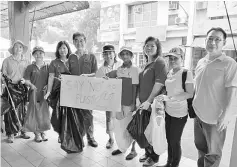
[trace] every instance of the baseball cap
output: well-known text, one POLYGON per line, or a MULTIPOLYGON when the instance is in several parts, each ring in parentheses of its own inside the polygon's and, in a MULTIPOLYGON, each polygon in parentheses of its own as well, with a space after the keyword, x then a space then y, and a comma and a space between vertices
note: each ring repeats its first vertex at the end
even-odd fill
POLYGON ((105 52, 109 52, 110 50, 110 52, 114 51, 115 53, 115 49, 114 46, 109 44, 110 45, 105 45, 103 48, 103 54, 105 52))
POLYGON ((184 57, 184 53, 182 49, 178 47, 173 47, 175 48, 172 48, 166 56, 174 56, 179 58, 183 58, 184 57))
POLYGON ((44 49, 42 48, 44 47, 36 46, 33 48, 32 54, 33 54, 37 51, 41 51, 45 53, 44 49))

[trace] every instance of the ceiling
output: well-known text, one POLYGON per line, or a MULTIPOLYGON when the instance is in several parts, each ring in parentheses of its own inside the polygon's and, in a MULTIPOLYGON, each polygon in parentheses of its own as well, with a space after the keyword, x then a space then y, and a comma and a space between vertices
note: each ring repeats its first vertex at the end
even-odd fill
MULTIPOLYGON (((89 4, 88 1, 22 1, 21 3, 25 6, 27 6, 29 10, 29 16, 30 22, 44 19, 55 16, 73 12, 78 11, 89 8, 89 4)), ((0 26, 1 28, 5 28, 8 27, 9 24, 8 19, 8 2, 6 1, 0 1, 1 24, 0 26)))

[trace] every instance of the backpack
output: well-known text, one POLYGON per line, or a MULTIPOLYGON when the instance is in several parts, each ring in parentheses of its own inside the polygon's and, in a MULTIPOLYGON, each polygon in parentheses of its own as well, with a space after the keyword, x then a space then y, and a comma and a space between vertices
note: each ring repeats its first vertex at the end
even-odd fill
MULTIPOLYGON (((195 112, 192 105, 194 95, 192 98, 187 99, 188 109, 188 113, 190 118, 195 118, 196 116, 195 112)), ((186 93, 185 83, 187 78, 187 71, 189 70, 184 69, 182 75, 182 87, 186 93)))

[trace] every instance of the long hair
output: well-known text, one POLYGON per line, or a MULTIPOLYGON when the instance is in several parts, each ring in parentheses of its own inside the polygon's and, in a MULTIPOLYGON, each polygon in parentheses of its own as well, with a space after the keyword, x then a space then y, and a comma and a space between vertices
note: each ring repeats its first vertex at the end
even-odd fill
POLYGON ((60 41, 57 45, 55 54, 56 56, 56 58, 60 59, 61 55, 60 57, 59 50, 59 48, 63 45, 65 45, 66 46, 68 50, 68 54, 66 56, 67 60, 69 56, 71 53, 72 53, 69 45, 66 41, 60 41))
POLYGON ((148 61, 148 56, 146 55, 144 51, 145 47, 146 44, 150 41, 154 41, 157 48, 156 54, 152 57, 155 59, 157 58, 157 57, 162 55, 162 51, 161 44, 158 38, 157 38, 150 36, 145 40, 145 42, 143 48, 143 53, 145 57, 147 63, 148 61))

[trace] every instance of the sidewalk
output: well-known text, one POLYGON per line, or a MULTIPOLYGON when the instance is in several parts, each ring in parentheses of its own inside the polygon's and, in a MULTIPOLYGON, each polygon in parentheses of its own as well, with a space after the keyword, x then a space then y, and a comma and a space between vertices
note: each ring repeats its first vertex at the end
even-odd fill
MULTIPOLYGON (((105 147, 108 137, 103 126, 101 126, 101 122, 98 122, 95 118, 95 137, 99 145, 96 149, 89 146, 88 147, 85 141, 85 147, 82 153, 74 154, 68 154, 62 150, 57 142, 57 134, 53 130, 47 131, 47 136, 49 137, 49 141, 46 142, 36 143, 33 140, 34 135, 30 132, 31 139, 27 140, 21 139, 15 139, 14 144, 7 144, 5 141, 6 136, 1 136, 1 167, 65 167, 123 167, 142 167, 142 163, 139 162, 139 157, 145 152, 137 147, 138 156, 131 161, 126 161, 125 158, 126 154, 122 154, 117 156, 111 156, 111 152, 117 147, 115 145, 113 149, 106 149, 105 147)), ((181 167, 196 167, 196 162, 188 158, 182 157, 181 167)), ((157 165, 165 164, 166 160, 166 153, 160 157, 160 161, 157 165)))
MULTIPOLYGON (((108 137, 105 131, 105 122, 104 124, 105 117, 103 112, 95 111, 94 114, 95 134, 95 138, 99 144, 98 148, 93 148, 87 145, 85 140, 85 147, 83 152, 76 154, 68 154, 62 150, 57 142, 57 134, 53 130, 47 131, 47 136, 49 137, 49 141, 46 142, 36 143, 33 140, 34 135, 30 132, 31 139, 27 140, 21 139, 15 139, 14 144, 7 144, 4 139, 7 137, 1 135, 1 167, 67 167, 130 167, 142 167, 142 165, 138 160, 141 155, 145 152, 136 146, 138 152, 138 156, 131 161, 126 161, 125 157, 127 153, 116 156, 111 156, 111 152, 117 147, 115 145, 113 149, 106 149, 105 147, 108 137)), ((196 151, 192 144, 193 142, 191 134, 191 128, 187 128, 184 133, 186 133, 190 137, 185 137, 182 142, 183 142, 183 156, 179 167, 196 167, 196 157, 192 158, 195 160, 188 158, 195 156, 196 151)), ((155 165, 161 165, 165 164, 167 155, 165 152, 160 158, 159 162, 155 165)), ((192 122, 187 123, 187 127, 191 127, 192 122)), ((225 164, 220 167, 227 167, 225 164)))

